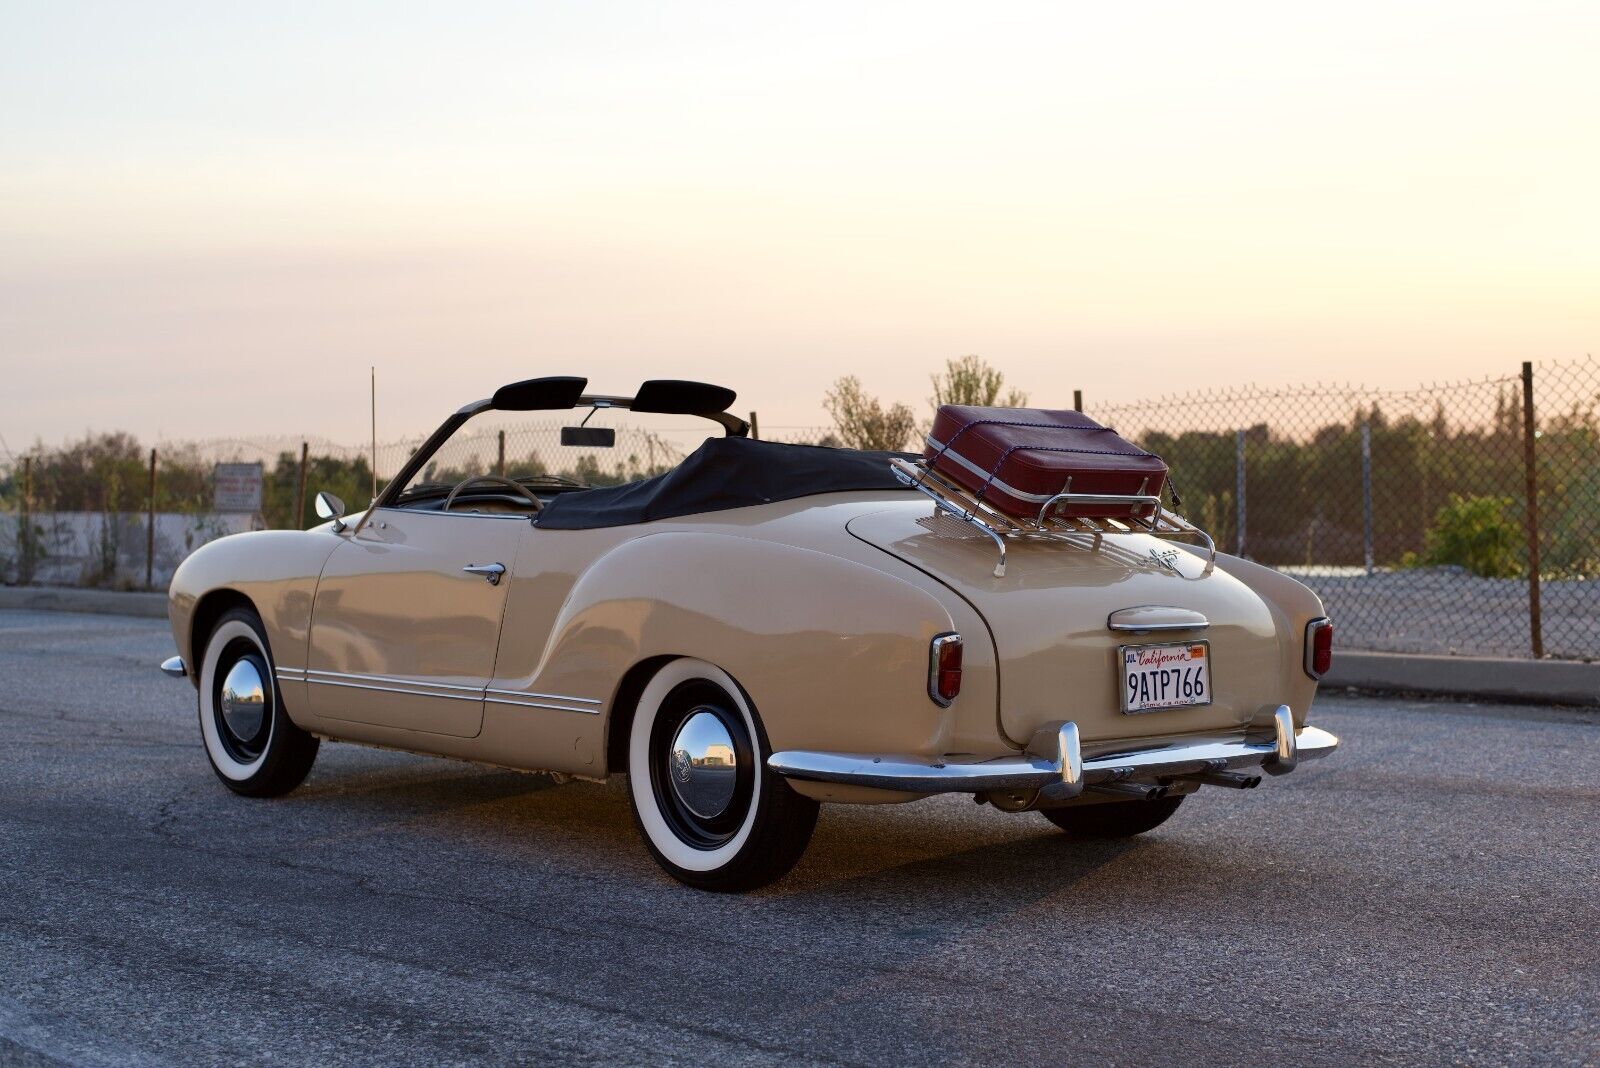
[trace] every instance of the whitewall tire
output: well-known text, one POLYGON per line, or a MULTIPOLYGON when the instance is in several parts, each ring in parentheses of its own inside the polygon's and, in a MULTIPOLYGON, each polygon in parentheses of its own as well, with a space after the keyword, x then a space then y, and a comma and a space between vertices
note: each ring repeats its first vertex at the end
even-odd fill
POLYGON ((665 870, 687 885, 714 890, 748 890, 770 883, 785 874, 802 855, 816 823, 818 805, 795 791, 765 764, 770 752, 759 718, 745 693, 726 672, 702 660, 683 658, 668 662, 651 679, 641 694, 629 732, 628 781, 635 821, 651 854, 665 870))
POLYGON ((248 796, 276 796, 288 792, 304 780, 314 762, 319 740, 295 726, 286 713, 276 683, 269 646, 259 617, 250 609, 236 608, 222 615, 206 639, 198 674, 199 723, 205 751, 218 778, 233 791, 248 796))

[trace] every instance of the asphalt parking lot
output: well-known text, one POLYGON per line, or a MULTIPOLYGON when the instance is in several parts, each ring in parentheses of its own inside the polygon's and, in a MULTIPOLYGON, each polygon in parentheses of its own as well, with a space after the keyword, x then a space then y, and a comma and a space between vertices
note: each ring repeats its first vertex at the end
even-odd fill
POLYGON ((0 1064, 431 1063, 497 1062, 935 1064, 1380 1063, 1595 1064, 1600 1054, 1600 716, 1587 712, 1325 696, 1313 718, 1345 739, 1341 753, 1250 793, 1204 791, 1155 834, 1126 844, 1070 845, 1038 814, 1008 815, 956 798, 885 808, 827 808, 810 852, 790 878, 752 897, 709 896, 682 888, 658 872, 635 839, 621 785, 553 784, 546 778, 348 746, 326 745, 307 785, 281 801, 237 799, 216 782, 198 743, 192 688, 154 671, 171 646, 160 621, 0 611, 0 1064))

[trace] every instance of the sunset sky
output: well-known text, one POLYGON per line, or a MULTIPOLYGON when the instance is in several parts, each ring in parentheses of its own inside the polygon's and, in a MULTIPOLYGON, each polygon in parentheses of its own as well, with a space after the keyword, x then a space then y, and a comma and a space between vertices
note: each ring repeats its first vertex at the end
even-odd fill
POLYGON ((309 433, 357 443, 366 437, 367 365, 379 366, 381 437, 415 434, 504 381, 541 374, 586 373, 598 390, 624 391, 648 376, 724 381, 770 426, 818 424, 827 383, 853 372, 875 393, 924 407, 928 374, 949 357, 980 352, 1041 404, 1068 406, 1073 388, 1117 400, 1208 385, 1346 380, 1400 386, 1600 353, 1600 3, 1537 4, 673 3, 140 3, 0 0, 0 430, 11 450, 106 428, 172 438, 309 433))

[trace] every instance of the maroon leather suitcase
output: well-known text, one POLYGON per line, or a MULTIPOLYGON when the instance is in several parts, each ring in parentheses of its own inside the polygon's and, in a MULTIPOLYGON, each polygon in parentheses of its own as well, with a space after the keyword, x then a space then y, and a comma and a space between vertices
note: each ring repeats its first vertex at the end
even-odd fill
MULTIPOLYGON (((1160 458, 1141 449, 1081 413, 1072 411, 945 405, 938 408, 924 454, 931 467, 1003 513, 1020 518, 1036 518, 1045 502, 1058 493, 1160 496, 1169 468, 1160 458)), ((1101 518, 1149 517, 1154 508, 1112 504, 1075 502, 1052 510, 1056 515, 1101 518)))

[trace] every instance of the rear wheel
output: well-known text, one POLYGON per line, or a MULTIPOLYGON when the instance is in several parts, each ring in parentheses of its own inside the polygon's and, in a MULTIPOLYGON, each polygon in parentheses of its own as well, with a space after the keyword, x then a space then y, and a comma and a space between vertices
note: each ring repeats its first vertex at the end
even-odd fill
POLYGON ((1072 838, 1085 840, 1127 838, 1149 831, 1159 826, 1175 813, 1183 800, 1181 796, 1150 801, 1136 800, 1072 806, 1039 810, 1044 816, 1072 838))
POLYGON ((266 797, 282 795, 298 786, 309 772, 318 750, 320 740, 295 726, 284 711, 276 683, 264 627, 255 611, 238 607, 222 615, 207 640, 199 672, 199 720, 205 748, 216 776, 232 791, 247 796, 266 797))
POLYGON ((817 821, 819 804, 799 794, 765 765, 770 752, 757 716, 743 692, 727 674, 709 663, 688 658, 668 662, 645 687, 630 729, 628 771, 630 798, 637 826, 653 858, 673 877, 700 890, 747 891, 771 883, 789 871, 805 850, 817 821))

